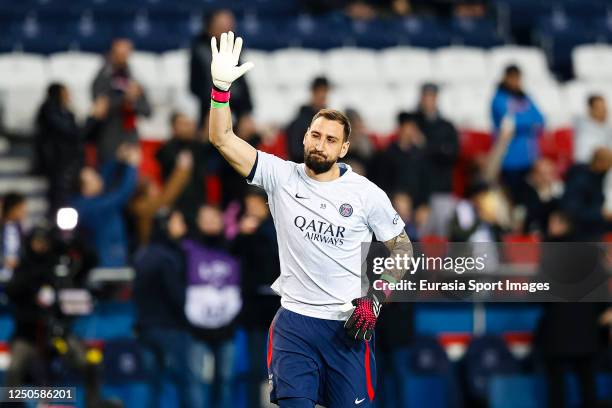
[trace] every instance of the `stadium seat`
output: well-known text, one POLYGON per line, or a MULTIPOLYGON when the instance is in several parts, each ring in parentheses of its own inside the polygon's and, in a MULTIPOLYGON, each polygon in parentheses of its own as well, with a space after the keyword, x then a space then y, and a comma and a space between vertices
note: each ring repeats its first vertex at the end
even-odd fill
POLYGON ((549 58, 549 63, 551 67, 557 74, 566 79, 572 77, 571 51, 574 47, 583 44, 594 42, 596 37, 590 26, 589 22, 580 20, 561 13, 554 13, 552 16, 541 19, 537 25, 537 29, 534 30, 534 37, 546 52, 549 58))
POLYGON ((351 28, 349 19, 346 16, 333 13, 324 17, 314 17, 306 15, 301 15, 295 18, 287 20, 282 28, 282 32, 289 40, 289 45, 322 50, 326 50, 346 45, 350 34, 351 28))
POLYGON ((129 65, 134 78, 139 81, 146 91, 150 102, 154 105, 163 105, 168 100, 168 90, 165 79, 165 74, 159 56, 153 53, 141 52, 136 51, 132 54, 129 61, 129 65))
POLYGON ((286 47, 292 44, 290 41, 291 37, 286 35, 281 34, 282 23, 274 19, 269 18, 259 19, 249 15, 248 17, 238 22, 237 26, 238 28, 237 33, 247 39, 247 48, 252 49, 263 50, 268 51, 286 47))
POLYGON ((555 82, 545 82, 540 84, 536 84, 532 82, 525 87, 527 91, 533 99, 545 118, 547 128, 551 129, 555 129, 559 127, 567 126, 571 124, 571 118, 567 111, 565 104, 561 97, 560 87, 555 82))
POLYGON ((488 398, 490 380, 495 376, 501 375, 516 374, 519 370, 519 365, 510 352, 508 348, 501 338, 494 336, 487 335, 475 338, 469 345, 464 358, 464 371, 467 388, 466 390, 470 400, 483 402, 488 398))
POLYGON ((411 351, 410 368, 414 373, 424 375, 439 375, 448 373, 451 369, 450 362, 444 349, 434 336, 419 335, 415 337, 411 344, 411 351))
POLYGON ((276 74, 277 84, 288 87, 308 87, 313 78, 323 73, 323 58, 319 51, 294 48, 288 48, 273 52, 270 56, 270 64, 274 67, 273 69, 276 74))
POLYGON ((91 102, 91 87, 94 80, 103 63, 102 57, 96 54, 74 52, 54 53, 49 58, 49 69, 50 81, 58 81, 65 84, 69 88, 72 98, 72 105, 78 118, 84 119, 88 113, 91 102))
POLYGON ((453 83, 478 82, 479 86, 490 77, 487 68, 487 61, 485 52, 481 49, 468 47, 456 47, 446 47, 438 49, 433 55, 433 71, 438 82, 447 83, 453 83))
POLYGON ((398 86, 392 86, 391 88, 394 93, 398 108, 403 111, 411 111, 416 109, 418 105, 421 89, 421 85, 416 83, 408 83, 398 86))
POLYGON ((275 87, 260 87, 251 87, 252 94, 251 94, 254 104, 254 117, 257 123, 262 124, 271 124, 285 126, 293 117, 298 112, 285 102, 284 97, 284 93, 275 87))
POLYGON ((391 85, 410 84, 417 84, 434 79, 433 78, 432 58, 429 50, 426 49, 401 46, 383 49, 379 54, 379 61, 382 74, 387 83, 391 85))
POLYGON ((398 46, 401 41, 401 36, 387 20, 383 21, 378 19, 370 20, 366 20, 352 19, 350 27, 350 41, 352 46, 376 49, 398 46))
POLYGON ((161 55, 161 70, 164 74, 168 92, 168 96, 170 100, 174 100, 189 90, 190 59, 189 50, 187 49, 179 49, 177 50, 168 51, 161 55))
POLYGON ((586 81, 608 81, 612 80, 612 46, 603 44, 589 44, 575 47, 572 52, 572 58, 574 74, 580 79, 586 81))
POLYGON ((453 122, 458 127, 472 130, 487 131, 491 130, 490 105, 493 96, 494 88, 491 84, 484 83, 479 86, 461 84, 444 86, 441 90, 439 99, 440 111, 453 122))
POLYGON ((488 393, 489 408, 514 408, 518 407, 525 408, 537 408, 545 405, 546 397, 544 380, 542 378, 530 375, 512 374, 514 375, 496 375, 491 378, 488 393))
POLYGON ((504 68, 511 64, 517 64, 522 70, 526 81, 534 80, 540 81, 551 80, 551 75, 547 63, 545 55, 540 49, 533 47, 505 46, 492 48, 489 55, 489 65, 491 74, 494 81, 500 81, 504 68))
POLYGON ((599 94, 604 95, 608 101, 612 101, 612 85, 608 82, 588 82, 574 80, 565 83, 562 88, 562 97, 568 109, 568 113, 574 119, 579 116, 583 116, 587 114, 587 100, 590 95, 599 94))
POLYGON ((503 44, 503 39, 498 35, 496 25, 493 20, 485 18, 454 18, 451 23, 451 34, 454 43, 459 43, 465 46, 478 47, 487 48, 503 44))
POLYGON ((378 72, 378 61, 376 52, 366 49, 346 47, 328 51, 324 56, 324 72, 334 85, 343 86, 364 86, 380 83, 378 72))
POLYGON ((262 86, 273 87, 277 86, 277 73, 275 70, 275 65, 271 63, 271 59, 268 52, 259 50, 254 50, 247 46, 247 49, 243 51, 241 59, 244 61, 250 61, 254 63, 255 67, 245 77, 248 84, 252 87, 262 86))
POLYGON ((436 18, 411 16, 402 19, 393 25, 393 29, 399 31, 401 39, 401 43, 415 47, 436 48, 451 45, 451 37, 449 29, 446 25, 436 18))
POLYGON ((38 108, 44 97, 48 80, 48 69, 45 58, 39 55, 23 53, 9 53, 0 55, 0 91, 2 98, 4 125, 11 131, 28 133, 33 130, 34 118, 38 108))

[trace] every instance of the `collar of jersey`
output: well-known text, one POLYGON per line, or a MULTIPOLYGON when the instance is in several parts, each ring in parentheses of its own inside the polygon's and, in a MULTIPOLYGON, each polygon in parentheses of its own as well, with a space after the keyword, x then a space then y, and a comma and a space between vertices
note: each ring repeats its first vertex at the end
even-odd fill
POLYGON ((305 179, 314 183, 323 184, 329 184, 338 182, 343 180, 352 170, 351 166, 345 163, 337 163, 340 168, 341 175, 337 178, 333 180, 327 181, 319 181, 312 178, 306 173, 305 168, 305 164, 301 163, 300 167, 300 171, 305 179), (345 170, 344 172, 342 171, 343 167, 345 170))

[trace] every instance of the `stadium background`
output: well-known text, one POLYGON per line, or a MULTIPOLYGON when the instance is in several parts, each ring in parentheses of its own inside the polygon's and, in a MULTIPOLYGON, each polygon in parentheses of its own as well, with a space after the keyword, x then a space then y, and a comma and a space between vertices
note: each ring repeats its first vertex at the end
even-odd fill
MULTIPOLYGON (((28 227, 46 219, 46 182, 44 177, 31 175, 36 114, 50 82, 59 81, 69 86, 77 118, 84 119, 91 106, 91 84, 114 37, 132 39, 135 50, 129 61, 135 79, 143 85, 152 107, 152 115, 138 121, 143 157, 139 172, 162 182, 155 152, 170 135, 169 115, 178 110, 197 120, 200 105, 189 91, 190 43, 202 29, 202 17, 220 8, 229 8, 236 17, 236 32, 245 37, 244 61, 254 61, 255 69, 247 75, 256 126, 265 130, 264 148, 281 156, 288 155, 284 131, 302 104, 308 102, 310 81, 324 74, 332 84, 327 106, 356 109, 363 118, 374 147, 383 150, 395 136, 397 113, 416 109, 422 83, 433 82, 439 86, 439 111, 459 129, 460 152, 453 171, 453 190, 458 197, 465 193, 470 164, 489 151, 494 141, 490 110, 492 97, 505 67, 513 62, 521 68, 526 92, 532 96, 547 121, 539 141, 542 156, 552 159, 561 177, 573 161, 573 124, 576 117, 587 115, 587 97, 595 92, 612 101, 612 6, 607 0, 495 0, 479 2, 412 1, 412 11, 400 17, 383 1, 359 10, 352 4, 283 0, 200 1, 194 0, 26 0, 18 2, 0 0, 0 84, 2 129, 0 167, 0 195, 17 190, 27 195, 28 227)), ((413 311, 413 331, 416 336, 433 336, 444 348, 452 364, 448 370, 406 374, 411 406, 444 406, 459 399, 460 391, 449 391, 447 376, 465 380, 466 374, 458 369, 473 339, 485 335, 503 340, 512 353, 512 375, 498 376, 494 369, 485 373, 486 385, 481 391, 492 407, 543 406, 543 379, 532 363, 532 339, 541 308, 536 305, 458 305, 416 304, 413 311)), ((148 393, 144 369, 137 364, 138 343, 132 333, 134 314, 128 281, 132 275, 129 267, 99 278, 122 288, 114 298, 97 302, 93 313, 76 319, 73 330, 91 346, 105 351, 105 393, 123 398, 127 406, 139 406, 148 393)), ((235 369, 235 407, 244 403, 247 356, 244 331, 238 329, 234 338, 238 347, 235 369)), ((12 329, 11 306, 4 298, 0 316, 0 375, 8 367, 12 329)), ((206 178, 207 201, 220 204, 223 179, 213 174, 206 178)), ((612 374, 601 371, 598 379, 600 397, 612 398, 612 374)), ((504 242, 538 242, 539 236, 513 232, 504 236, 504 242)), ((164 406, 173 406, 173 390, 166 391, 164 406)), ((422 236, 423 241, 443 242, 447 237, 422 236)), ((87 148, 87 162, 95 162, 95 149, 87 148)), ((577 401, 576 383, 572 380, 571 401, 577 401)), ((380 371, 379 384, 386 382, 385 371, 380 371)), ((509 368, 500 363, 500 373, 509 368)))

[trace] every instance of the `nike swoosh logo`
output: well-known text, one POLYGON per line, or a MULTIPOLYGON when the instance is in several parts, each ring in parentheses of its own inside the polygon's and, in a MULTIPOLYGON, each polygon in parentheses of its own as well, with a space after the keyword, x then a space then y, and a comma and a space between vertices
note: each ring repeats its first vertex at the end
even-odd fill
POLYGON ((357 405, 361 403, 366 399, 364 398, 360 400, 359 399, 355 399, 355 402, 353 402, 357 405))
POLYGON ((296 198, 301 199, 308 199, 308 197, 300 196, 297 192, 295 195, 296 198))

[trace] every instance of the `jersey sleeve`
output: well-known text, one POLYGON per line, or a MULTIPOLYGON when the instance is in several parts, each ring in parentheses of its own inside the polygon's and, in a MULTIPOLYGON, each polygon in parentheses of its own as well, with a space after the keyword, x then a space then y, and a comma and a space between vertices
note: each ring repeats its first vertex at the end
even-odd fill
POLYGON ((295 164, 292 162, 281 159, 274 155, 257 150, 257 157, 253 168, 247 179, 248 183, 262 188, 268 193, 274 192, 278 186, 282 185, 289 177, 295 164))
POLYGON ((378 187, 374 186, 370 193, 368 198, 369 206, 367 221, 369 227, 373 232, 379 241, 384 242, 389 240, 399 235, 404 230, 405 224, 394 208, 385 192, 378 187))

